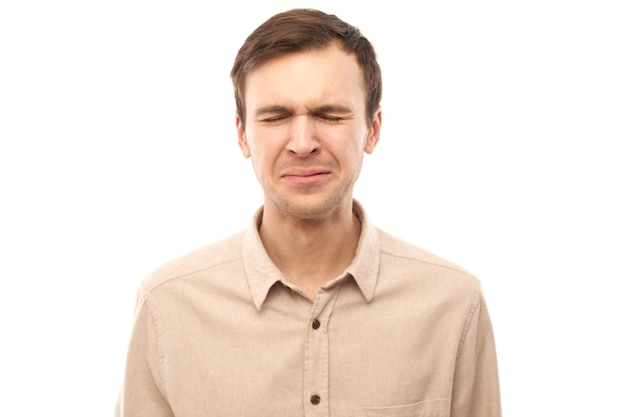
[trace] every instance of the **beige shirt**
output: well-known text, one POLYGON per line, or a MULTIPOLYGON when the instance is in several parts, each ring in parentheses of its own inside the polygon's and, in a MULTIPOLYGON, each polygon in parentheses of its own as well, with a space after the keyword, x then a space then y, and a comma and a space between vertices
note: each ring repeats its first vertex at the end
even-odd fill
POLYGON ((134 326, 129 348, 124 382, 115 416, 135 417, 282 416, 384 416, 389 417, 500 416, 500 398, 493 333, 478 280, 456 266, 374 228, 357 202, 354 208, 363 225, 355 258, 345 272, 322 287, 312 303, 284 278, 265 251, 257 231, 261 210, 248 230, 183 257, 156 270, 140 287, 134 326))

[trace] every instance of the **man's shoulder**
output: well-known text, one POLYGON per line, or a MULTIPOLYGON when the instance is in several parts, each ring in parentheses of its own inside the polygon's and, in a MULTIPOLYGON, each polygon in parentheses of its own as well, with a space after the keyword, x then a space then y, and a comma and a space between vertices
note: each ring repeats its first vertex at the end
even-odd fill
POLYGON ((195 250, 168 262, 158 267, 146 278, 141 282, 141 291, 145 294, 168 282, 214 268, 229 262, 235 261, 241 258, 241 241, 245 233, 244 231, 233 235, 195 250))
POLYGON ((450 261, 439 256, 403 239, 379 229, 381 252, 382 254, 394 259, 396 263, 402 261, 410 264, 433 268, 442 272, 447 272, 447 276, 455 276, 463 279, 472 284, 476 284, 480 285, 479 279, 469 271, 450 261))

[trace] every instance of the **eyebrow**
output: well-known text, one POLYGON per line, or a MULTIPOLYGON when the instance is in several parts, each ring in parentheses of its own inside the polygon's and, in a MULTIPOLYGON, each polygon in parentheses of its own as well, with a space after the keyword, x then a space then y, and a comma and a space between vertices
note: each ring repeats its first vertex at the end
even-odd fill
POLYGON ((323 105, 317 108, 312 111, 314 113, 323 113, 344 114, 349 114, 354 113, 352 109, 346 106, 337 104, 326 104, 328 105, 323 105))
MULTIPOLYGON (((335 104, 326 104, 310 110, 310 114, 323 114, 327 113, 340 114, 352 114, 353 110, 349 107, 343 105, 335 104)), ((268 105, 260 108, 256 110, 254 116, 258 118, 268 114, 275 114, 279 113, 284 114, 292 114, 293 110, 281 105, 268 105)))
POLYGON ((267 105, 269 106, 264 106, 256 110, 254 114, 256 118, 269 114, 284 113, 290 113, 290 110, 284 106, 276 105, 267 105))

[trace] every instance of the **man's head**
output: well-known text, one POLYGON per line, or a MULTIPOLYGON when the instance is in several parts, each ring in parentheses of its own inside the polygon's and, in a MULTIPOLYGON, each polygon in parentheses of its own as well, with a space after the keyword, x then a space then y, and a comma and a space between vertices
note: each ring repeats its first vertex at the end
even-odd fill
POLYGON ((287 54, 322 49, 335 41, 348 54, 354 54, 363 75, 366 93, 366 111, 367 120, 371 120, 380 104, 382 93, 382 82, 381 73, 373 46, 360 32, 356 27, 352 26, 333 15, 310 9, 295 9, 273 16, 262 24, 248 37, 238 52, 231 73, 234 89, 238 116, 245 125, 245 92, 247 75, 269 60, 287 54))
POLYGON ((358 31, 335 17, 313 10, 294 10, 272 17, 251 35, 240 50, 232 74, 236 92, 238 111, 236 119, 238 142, 244 157, 251 158, 255 173, 264 191, 266 214, 273 212, 294 219, 317 219, 328 218, 339 212, 351 214, 353 187, 359 175, 364 154, 372 152, 378 142, 382 118, 380 106, 380 73, 372 47, 358 31))

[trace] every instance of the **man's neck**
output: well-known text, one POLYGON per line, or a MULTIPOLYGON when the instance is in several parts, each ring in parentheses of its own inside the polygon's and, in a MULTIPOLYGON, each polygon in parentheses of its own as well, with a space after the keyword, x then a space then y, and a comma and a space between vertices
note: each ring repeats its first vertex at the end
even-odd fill
POLYGON ((352 209, 351 199, 327 217, 316 219, 298 219, 283 215, 270 205, 265 205, 259 233, 268 254, 272 260, 285 276, 287 280, 301 288, 307 298, 313 300, 320 287, 330 280, 338 276, 351 263, 354 258, 360 234, 360 223, 352 209))

